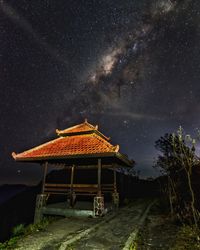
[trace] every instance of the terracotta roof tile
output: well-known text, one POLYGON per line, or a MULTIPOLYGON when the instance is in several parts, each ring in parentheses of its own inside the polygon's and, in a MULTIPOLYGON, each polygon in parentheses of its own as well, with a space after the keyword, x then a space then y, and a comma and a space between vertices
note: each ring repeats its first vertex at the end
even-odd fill
POLYGON ((129 161, 125 155, 119 153, 119 145, 113 146, 108 140, 110 139, 105 136, 98 130, 98 126, 94 126, 90 124, 86 120, 84 123, 74 126, 64 130, 56 131, 59 137, 56 139, 18 154, 12 153, 13 158, 17 161, 37 161, 59 159, 63 159, 69 157, 73 158, 80 157, 89 157, 93 156, 96 157, 100 155, 105 156, 112 156, 116 157, 122 161, 127 166, 132 166, 132 161, 129 161))
POLYGON ((21 160, 30 158, 30 159, 46 157, 53 157, 60 158, 68 156, 83 155, 92 154, 111 153, 118 152, 119 148, 119 146, 114 146, 100 136, 95 133, 94 133, 89 134, 75 135, 72 136, 60 137, 56 139, 29 150, 22 153, 18 154, 13 153, 13 157, 17 160, 21 160))
POLYGON ((66 129, 64 130, 59 130, 57 129, 56 131, 58 135, 68 134, 73 133, 78 133, 90 131, 97 130, 98 128, 98 126, 94 126, 86 121, 85 122, 74 126, 66 129))

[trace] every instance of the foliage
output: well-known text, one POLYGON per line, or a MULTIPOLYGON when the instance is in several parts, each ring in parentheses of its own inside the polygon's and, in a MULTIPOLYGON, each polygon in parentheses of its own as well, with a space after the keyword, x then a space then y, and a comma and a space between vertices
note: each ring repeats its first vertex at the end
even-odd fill
POLYGON ((74 250, 74 249, 73 245, 68 245, 66 249, 67 250, 74 250))
POLYGON ((49 224, 55 220, 55 218, 53 217, 45 217, 40 223, 34 224, 30 224, 30 225, 26 227, 25 234, 26 235, 36 232, 44 230, 49 224))
POLYGON ((130 249, 131 250, 135 250, 139 249, 139 246, 143 245, 144 240, 143 237, 141 229, 137 234, 135 239, 133 243, 131 244, 130 249))
POLYGON ((176 237, 176 241, 174 247, 171 249, 169 250, 200 250, 200 230, 195 227, 185 226, 183 226, 178 233, 176 237))
POLYGON ((163 191, 168 194, 171 211, 171 213, 183 222, 195 223, 196 227, 199 219, 199 214, 195 206, 195 195, 193 190, 192 181, 192 175, 193 167, 198 164, 199 160, 195 153, 195 146, 196 140, 192 139, 190 135, 186 135, 181 126, 177 132, 177 133, 170 134, 166 134, 158 140, 156 141, 155 146, 162 154, 158 156, 158 158, 155 167, 160 169, 162 173, 166 174, 168 178, 167 186, 163 187, 163 191))
POLYGON ((13 229, 12 233, 14 237, 16 236, 23 235, 25 231, 25 227, 24 224, 20 224, 15 227, 13 229))
POLYGON ((55 217, 46 217, 39 223, 35 224, 31 224, 26 227, 22 224, 17 225, 13 230, 13 237, 12 237, 7 241, 3 243, 0 243, 0 250, 2 250, 13 249, 17 247, 17 244, 22 237, 29 235, 33 233, 38 232, 43 230, 52 222, 57 218, 55 217))
MULTIPOLYGON (((182 170, 183 169, 183 165, 187 165, 188 167, 188 163, 190 163, 194 164, 196 160, 196 157, 194 153, 195 150, 194 145, 194 140, 192 146, 193 147, 189 147, 179 132, 179 135, 173 134, 169 134, 167 133, 158 140, 155 143, 155 148, 159 150, 162 154, 163 155, 159 155, 155 166, 156 167, 160 169, 162 173, 169 174, 175 174, 182 170)), ((189 138, 188 134, 185 139, 189 138)))
POLYGON ((2 250, 13 249, 17 247, 17 242, 18 242, 20 238, 19 236, 14 236, 16 237, 13 237, 9 240, 3 243, 0 243, 0 250, 2 250))

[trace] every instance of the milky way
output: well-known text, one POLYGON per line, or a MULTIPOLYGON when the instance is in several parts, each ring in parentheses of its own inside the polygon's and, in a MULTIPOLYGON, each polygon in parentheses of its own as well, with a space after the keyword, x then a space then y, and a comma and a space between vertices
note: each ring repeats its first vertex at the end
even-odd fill
POLYGON ((0 52, 1 66, 0 70, 1 82, 1 99, 0 110, 3 121, 0 126, 2 136, 0 160, 1 178, 0 182, 26 182, 35 183, 41 178, 41 171, 39 166, 28 166, 17 164, 10 157, 12 151, 20 152, 55 137, 55 128, 62 129, 80 122, 87 118, 91 123, 99 124, 100 130, 111 137, 113 144, 120 144, 121 151, 126 153, 137 162, 137 168, 141 170, 144 177, 154 174, 151 167, 157 154, 154 148, 154 142, 166 132, 175 131, 180 124, 190 133, 199 126, 200 96, 200 55, 200 6, 199 1, 182 0, 160 0, 148 1, 112 0, 65 1, 37 0, 20 2, 0 0, 1 23, 0 52))
POLYGON ((73 114, 81 113, 82 116, 87 116, 91 114, 100 114, 109 112, 111 115, 110 109, 112 109, 112 115, 123 114, 135 118, 142 118, 142 117, 162 120, 164 117, 157 117, 148 113, 144 114, 131 112, 132 108, 133 98, 137 98, 138 93, 135 92, 135 88, 148 77, 148 73, 153 75, 154 72, 159 66, 152 56, 155 50, 155 42, 157 42, 162 34, 163 30, 171 22, 167 20, 174 19, 174 23, 189 5, 190 1, 171 1, 165 0, 163 1, 154 1, 149 4, 147 4, 145 13, 139 13, 142 17, 137 24, 130 24, 127 31, 122 34, 117 34, 117 36, 113 37, 114 43, 109 44, 109 48, 102 53, 94 64, 91 70, 87 68, 88 74, 83 84, 85 88, 80 91, 77 90, 79 102, 76 113, 73 109, 73 114), (121 97, 121 93, 124 89, 124 96, 121 97), (126 94, 128 98, 124 100, 126 94), (154 65, 152 65, 152 59, 153 61, 154 65))

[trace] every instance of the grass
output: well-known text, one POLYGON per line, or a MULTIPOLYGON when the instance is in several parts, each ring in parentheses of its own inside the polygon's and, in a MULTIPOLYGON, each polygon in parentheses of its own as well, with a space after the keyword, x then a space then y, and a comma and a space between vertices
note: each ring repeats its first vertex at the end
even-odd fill
POLYGON ((198 229, 193 226, 183 225, 185 226, 182 226, 176 236, 176 240, 175 245, 169 250, 200 250, 200 229, 198 229))
POLYGON ((56 220, 56 217, 46 217, 39 223, 35 224, 31 224, 26 227, 25 226, 24 224, 20 224, 13 228, 12 235, 12 236, 10 239, 3 243, 0 243, 0 250, 3 250, 14 249, 17 247, 19 240, 26 236, 36 232, 42 231, 52 222, 56 220))
MULTIPOLYGON (((173 250, 200 250, 200 229, 196 229, 194 226, 184 225, 185 226, 181 226, 180 229, 176 235, 176 237, 174 245, 170 249, 168 248, 166 249, 173 250)), ((139 250, 144 243, 144 239, 141 231, 139 233, 136 238, 136 239, 132 244, 129 250, 139 250)))
POLYGON ((66 250, 74 250, 74 249, 73 245, 68 245, 70 246, 67 246, 66 250))
POLYGON ((142 230, 138 230, 140 231, 138 232, 134 241, 131 245, 130 248, 130 250, 138 250, 140 245, 142 245, 144 240, 142 230))
POLYGON ((150 220, 147 218, 146 222, 142 229, 139 232, 135 240, 129 250, 134 250, 145 249, 147 248, 146 244, 148 243, 149 239, 151 239, 148 249, 156 249, 157 245, 159 250, 161 245, 162 249, 174 250, 200 250, 200 228, 198 229, 193 226, 189 225, 182 225, 173 220, 170 216, 167 207, 163 201, 154 205, 150 211, 150 220), (161 220, 157 220, 156 217, 159 219, 159 216, 161 220))
POLYGON ((12 233, 13 237, 16 237, 24 234, 25 232, 25 225, 24 224, 20 224, 15 227, 13 229, 12 233))

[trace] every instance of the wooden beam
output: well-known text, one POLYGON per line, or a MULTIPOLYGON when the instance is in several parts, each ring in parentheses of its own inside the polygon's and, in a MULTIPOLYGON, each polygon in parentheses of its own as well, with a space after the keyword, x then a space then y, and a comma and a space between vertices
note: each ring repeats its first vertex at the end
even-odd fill
POLYGON ((101 171, 102 163, 101 165, 101 160, 99 157, 98 162, 98 196, 101 196, 101 171))
MULTIPOLYGON (((53 187, 57 188, 55 187, 70 188, 71 186, 71 184, 61 184, 51 183, 47 183, 46 182, 45 187, 53 187)), ((79 188, 83 187, 84 188, 96 188, 98 187, 97 184, 73 184, 73 187, 79 188)), ((106 184, 110 186, 111 185, 113 184, 106 184)))
POLYGON ((44 165, 44 173, 42 187, 42 195, 44 193, 45 185, 46 177, 48 166, 48 162, 46 162, 42 165, 44 165))
MULTIPOLYGON (((77 171, 79 168, 80 170, 83 169, 87 170, 88 169, 96 169, 97 167, 97 165, 93 165, 93 164, 91 165, 79 165, 81 166, 76 165, 76 167, 77 171)), ((60 165, 62 164, 56 164, 54 165, 49 163, 50 166, 51 164, 51 167, 56 168, 62 168, 70 170, 70 167, 72 166, 68 166, 65 164, 60 165)), ((113 165, 111 164, 104 164, 103 166, 102 164, 102 169, 106 169, 113 168, 113 165)))
POLYGON ((74 175, 74 171, 75 165, 73 164, 71 168, 71 177, 70 188, 72 194, 73 189, 74 175))
MULTIPOLYGON (((81 165, 83 166, 79 165, 81 166, 76 166, 76 169, 86 169, 84 170, 91 169, 96 169, 97 167, 97 165, 81 165)), ((112 168, 112 165, 110 164, 106 164, 108 165, 102 165, 101 168, 103 169, 107 169, 112 168)))

